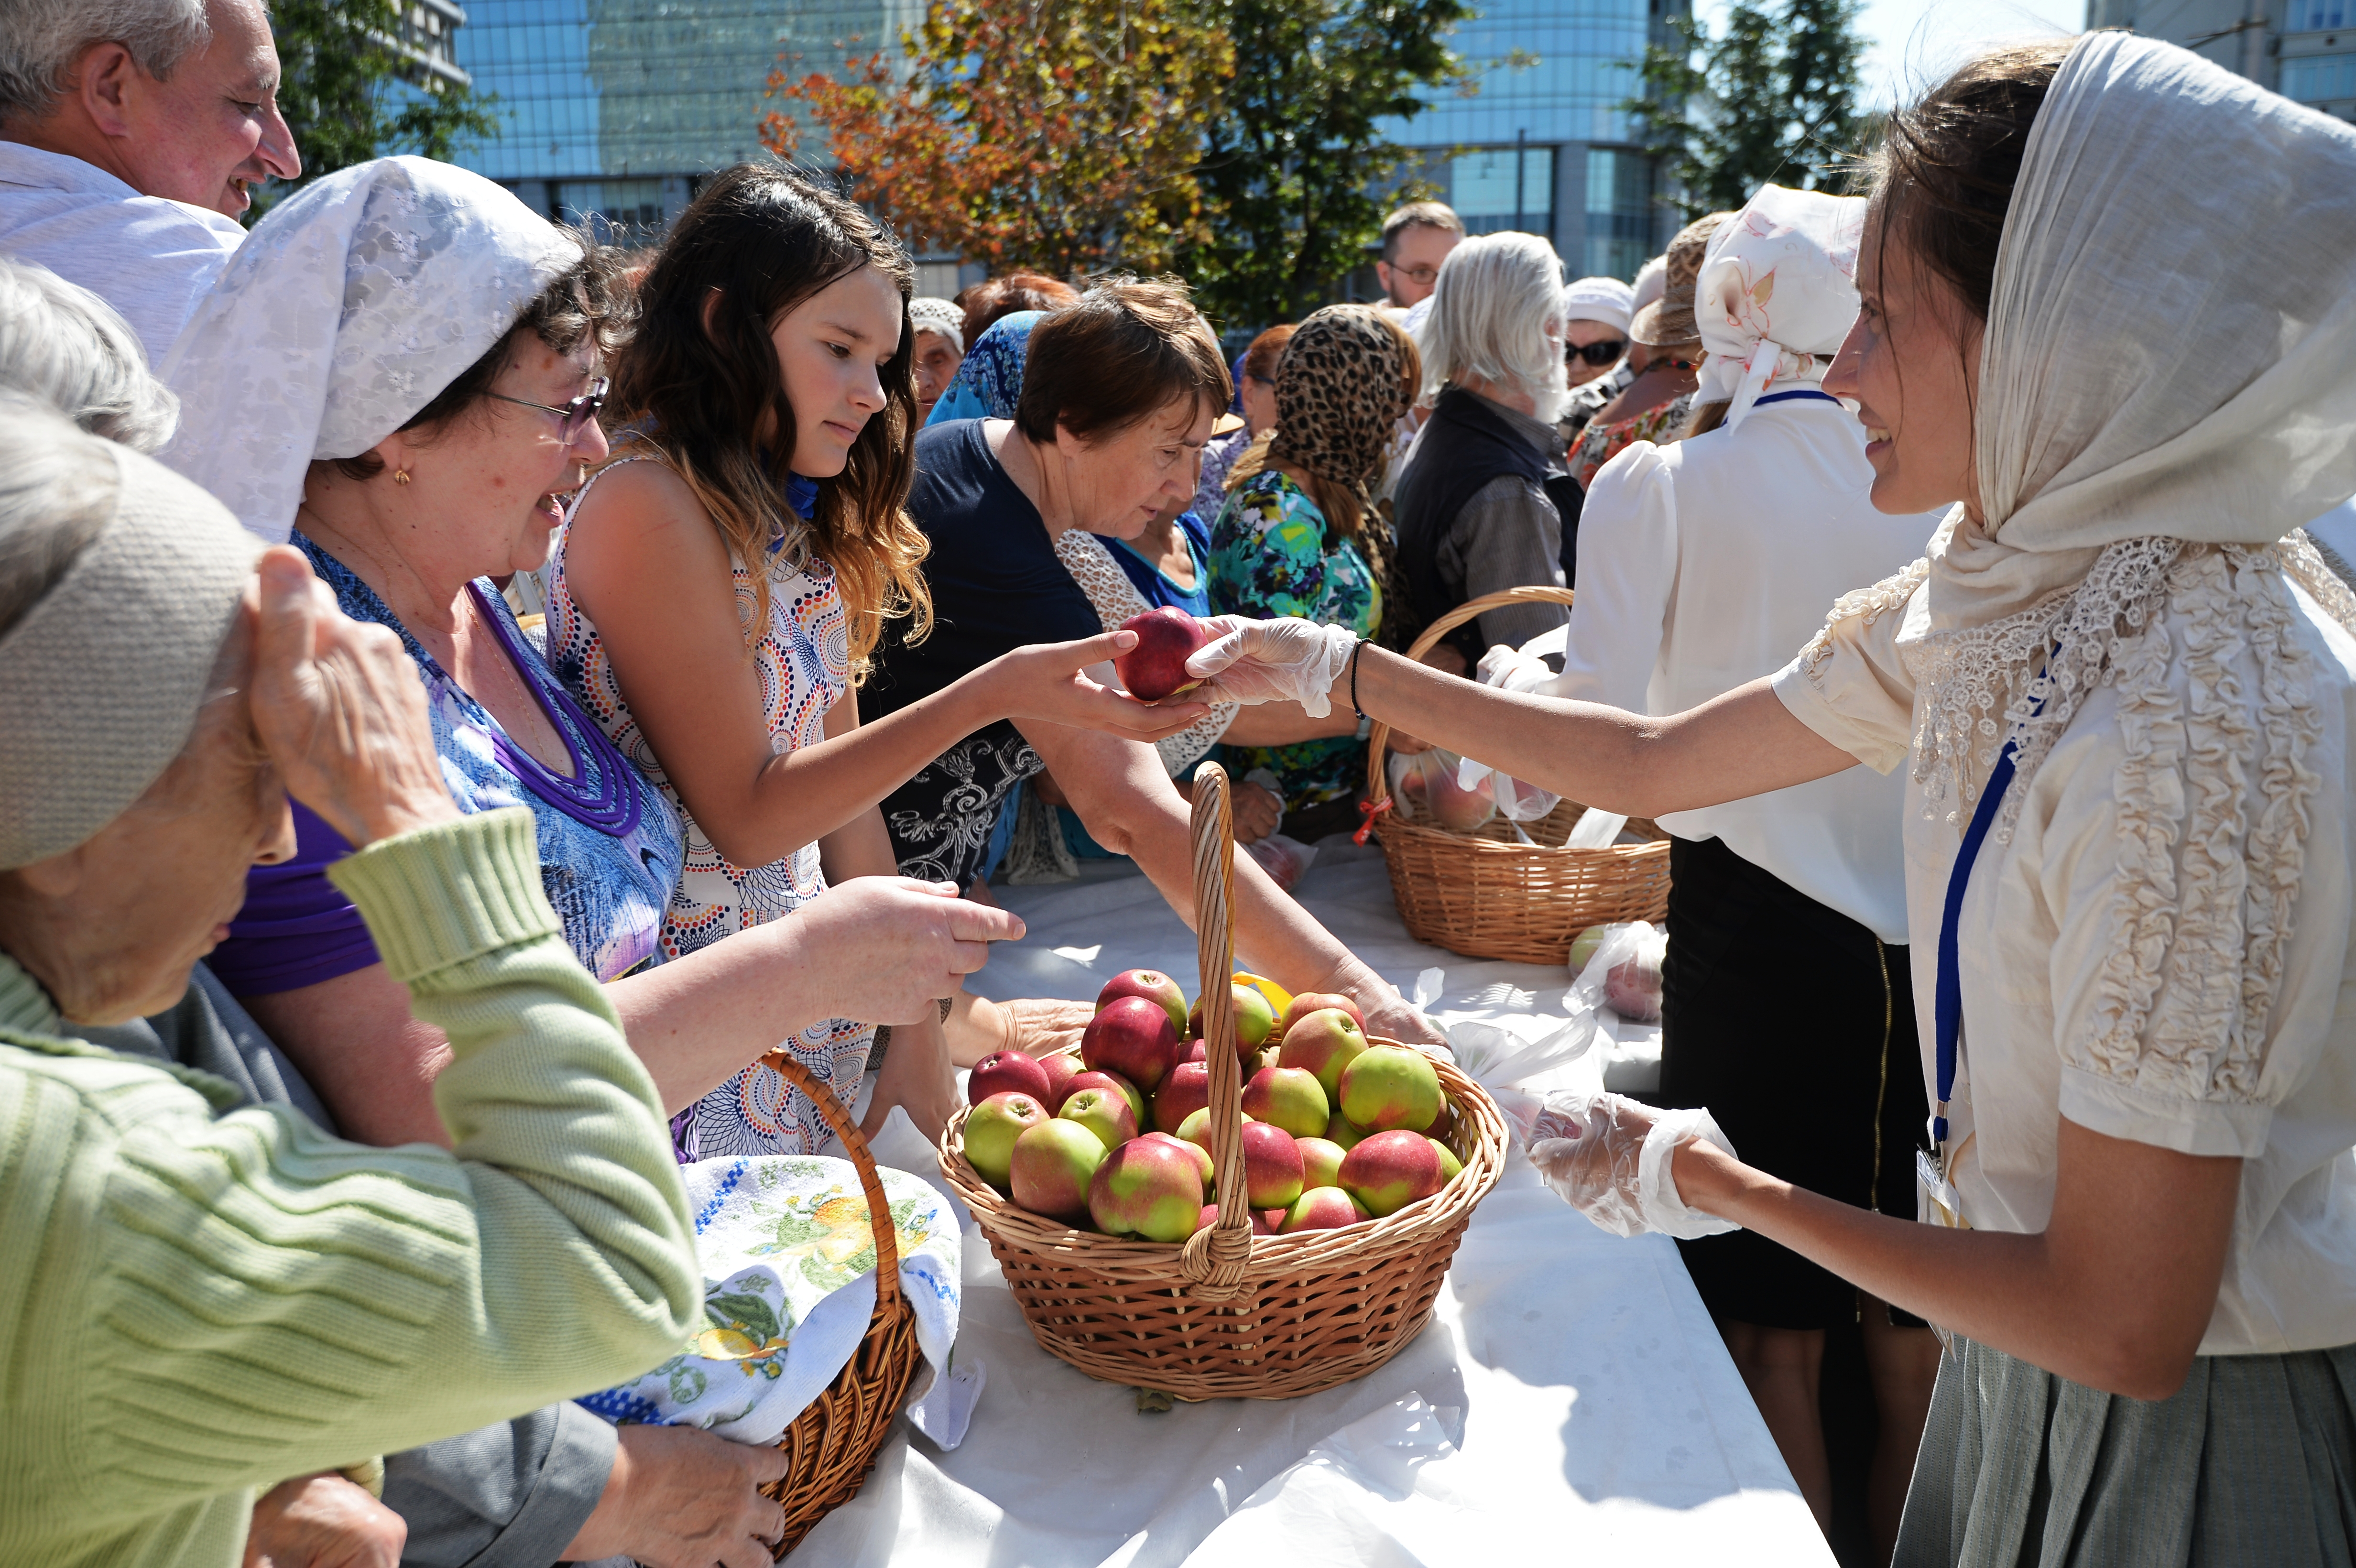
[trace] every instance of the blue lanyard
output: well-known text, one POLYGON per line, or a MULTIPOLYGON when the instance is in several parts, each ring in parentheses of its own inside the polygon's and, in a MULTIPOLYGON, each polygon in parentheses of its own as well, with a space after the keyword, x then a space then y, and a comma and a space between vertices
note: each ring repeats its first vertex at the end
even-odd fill
POLYGON ((1813 400, 1838 403, 1838 400, 1815 389, 1801 389, 1762 396, 1754 400, 1753 408, 1790 400, 1813 400))
MULTIPOLYGON (((1948 1136, 1946 1111, 1954 1085, 1962 1017, 1957 932, 1964 896, 1976 856, 2016 773, 2017 733, 2006 741, 1959 847, 1944 901, 1937 953, 1937 977, 1934 1007, 1936 1104, 1932 1131, 1934 1147, 1944 1147, 1948 1136)), ((2040 697, 2031 709, 2032 716, 2041 711, 2046 699, 2040 697)))

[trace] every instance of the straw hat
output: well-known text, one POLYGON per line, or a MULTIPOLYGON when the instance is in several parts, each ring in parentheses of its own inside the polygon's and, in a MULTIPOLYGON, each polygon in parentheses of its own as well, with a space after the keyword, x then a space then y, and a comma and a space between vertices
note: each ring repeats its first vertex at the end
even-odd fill
POLYGON ((1665 251, 1665 290, 1661 297, 1637 311, 1631 324, 1630 336, 1634 341, 1654 347, 1678 346, 1697 342, 1700 336, 1695 315, 1696 283, 1712 236, 1736 214, 1721 211, 1697 219, 1679 231, 1665 251))

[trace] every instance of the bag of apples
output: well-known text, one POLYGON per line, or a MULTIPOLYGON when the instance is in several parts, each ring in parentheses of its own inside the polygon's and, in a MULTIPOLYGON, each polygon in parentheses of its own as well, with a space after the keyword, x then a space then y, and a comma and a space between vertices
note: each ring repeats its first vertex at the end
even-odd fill
POLYGON ((1093 1375, 1188 1398, 1299 1396, 1352 1380, 1384 1363, 1422 1328, 1466 1222, 1502 1170, 1505 1129, 1494 1102, 1460 1071, 1419 1049, 1367 1037, 1356 1006, 1342 996, 1287 997, 1269 982, 1233 972, 1229 895, 1234 851, 1224 770, 1210 763, 1198 769, 1194 819, 1202 994, 1190 1008, 1176 980, 1135 969, 1107 985, 1076 1053, 1000 1052, 969 1076, 969 1105, 944 1130, 941 1168, 971 1210, 1042 1349, 1093 1375))

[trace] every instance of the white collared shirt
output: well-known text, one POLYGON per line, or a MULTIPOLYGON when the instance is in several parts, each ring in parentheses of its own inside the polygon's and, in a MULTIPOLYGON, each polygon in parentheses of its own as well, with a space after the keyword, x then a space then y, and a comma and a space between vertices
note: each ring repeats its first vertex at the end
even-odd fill
POLYGON ((80 159, 0 139, 0 254, 36 263, 102 297, 123 315, 144 344, 151 368, 158 368, 187 321, 246 235, 241 223, 219 212, 161 197, 144 196, 124 182, 80 159))

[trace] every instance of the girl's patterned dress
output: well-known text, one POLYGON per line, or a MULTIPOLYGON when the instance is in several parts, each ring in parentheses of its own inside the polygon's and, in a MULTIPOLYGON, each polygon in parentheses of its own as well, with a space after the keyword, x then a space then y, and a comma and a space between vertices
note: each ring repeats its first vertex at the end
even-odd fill
MULTIPOLYGON (((1256 617, 1300 616, 1321 624, 1346 625, 1363 637, 1373 636, 1381 621, 1382 594, 1375 574, 1356 544, 1335 532, 1307 491, 1272 466, 1252 475, 1232 490, 1211 532, 1210 582, 1214 609, 1219 613, 1256 617)), ((1363 773, 1363 742, 1339 736, 1271 748, 1232 747, 1238 773, 1267 767, 1282 782, 1288 812, 1351 796, 1363 773)))
MULTIPOLYGON (((639 766, 676 807, 686 832, 686 861, 661 929, 666 958, 695 952, 735 933, 791 912, 826 890, 819 848, 814 842, 766 867, 740 868, 720 854, 692 817, 631 714, 598 633, 570 595, 565 562, 571 521, 598 476, 582 487, 558 535, 547 571, 549 663, 617 749, 639 766)), ((772 751, 783 754, 823 740, 826 713, 851 688, 847 625, 830 567, 818 559, 798 568, 779 548, 767 563, 771 599, 770 620, 753 653, 772 751)), ((829 1136, 813 1105, 773 1070, 755 1062, 673 1119, 674 1143, 682 1160, 811 1152, 829 1136)), ((783 1043, 845 1106, 853 1108, 873 1036, 870 1025, 833 1019, 811 1025, 783 1043)), ((749 624, 757 602, 755 580, 742 560, 731 560, 740 617, 749 624)))

